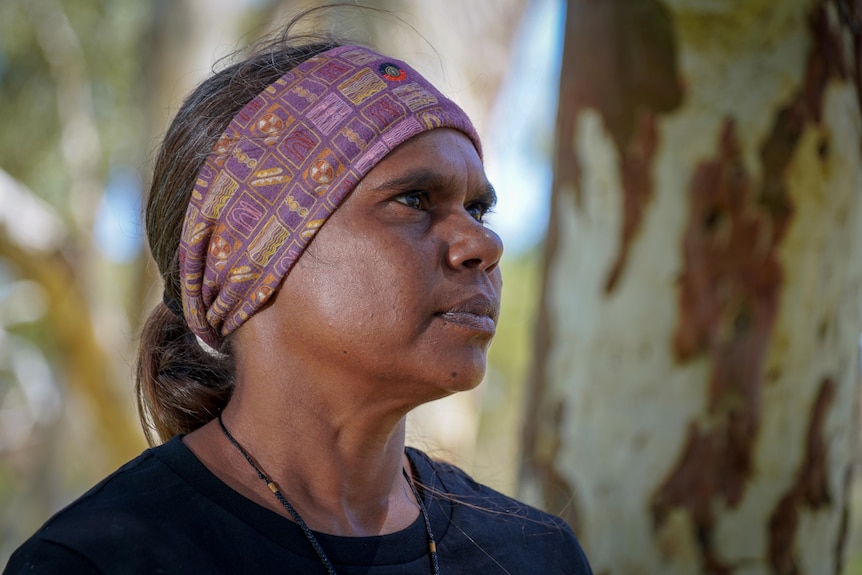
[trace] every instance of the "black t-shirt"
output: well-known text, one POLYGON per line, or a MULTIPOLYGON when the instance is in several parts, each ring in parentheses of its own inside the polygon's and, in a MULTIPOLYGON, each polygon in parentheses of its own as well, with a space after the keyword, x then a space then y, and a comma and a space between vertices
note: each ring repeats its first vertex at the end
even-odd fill
MULTIPOLYGON (((298 525, 238 494, 211 473, 177 437, 159 447, 149 449, 111 475, 56 515, 14 553, 3 575, 58 573, 76 574, 287 573, 326 573, 324 567, 298 525)), ((421 451, 407 449, 420 484, 430 488, 421 490, 437 543, 440 571, 443 575, 466 574, 529 573, 583 575, 592 573, 574 534, 563 521, 478 484, 456 467, 432 461, 421 451)), ((369 537, 345 537, 314 533, 339 575, 382 575, 431 573, 425 527, 421 515, 411 526, 393 534, 369 537)))

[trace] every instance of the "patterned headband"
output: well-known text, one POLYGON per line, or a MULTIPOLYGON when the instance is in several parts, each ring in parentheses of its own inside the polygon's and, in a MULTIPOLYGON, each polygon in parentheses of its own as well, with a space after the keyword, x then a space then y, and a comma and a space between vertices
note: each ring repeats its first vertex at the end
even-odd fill
POLYGON ((408 65, 360 46, 340 46, 304 61, 259 94, 235 116, 202 167, 187 210, 180 246, 180 269, 184 315, 192 331, 210 346, 217 349, 223 338, 240 326, 270 298, 322 225, 373 167, 399 144, 424 131, 445 127, 458 129, 470 137, 481 157, 480 140, 466 114, 408 65))

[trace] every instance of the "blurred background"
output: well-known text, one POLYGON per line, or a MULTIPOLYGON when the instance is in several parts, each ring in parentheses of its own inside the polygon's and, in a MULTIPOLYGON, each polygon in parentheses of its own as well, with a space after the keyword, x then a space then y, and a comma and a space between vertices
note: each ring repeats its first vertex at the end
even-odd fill
MULTIPOLYGON (((161 281, 146 249, 141 217, 154 152, 169 121, 184 97, 224 57, 286 22, 294 13, 317 3, 295 0, 1 0, 0 5, 0 563, 50 515, 146 447, 135 412, 132 382, 138 333, 145 316, 161 297, 161 281)), ((551 213, 556 121, 567 2, 560 0, 401 0, 362 0, 381 11, 334 10, 308 21, 308 27, 327 29, 410 62, 470 114, 484 139, 488 174, 498 193, 500 203, 488 220, 505 243, 503 311, 485 383, 474 392, 423 407, 412 416, 409 441, 468 469, 480 480, 504 492, 529 496, 523 485, 523 427, 537 337, 535 329, 542 293, 543 249, 551 213)), ((855 519, 851 522, 846 573, 862 573, 861 549, 855 519)))

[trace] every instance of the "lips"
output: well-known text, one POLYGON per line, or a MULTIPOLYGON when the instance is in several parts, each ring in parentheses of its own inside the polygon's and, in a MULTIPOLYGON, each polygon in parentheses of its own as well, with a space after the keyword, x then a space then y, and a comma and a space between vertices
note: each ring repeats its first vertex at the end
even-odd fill
POLYGON ((499 314, 499 307, 496 300, 483 295, 477 295, 454 305, 448 309, 436 315, 450 323, 470 330, 493 335, 496 330, 496 325, 499 314))

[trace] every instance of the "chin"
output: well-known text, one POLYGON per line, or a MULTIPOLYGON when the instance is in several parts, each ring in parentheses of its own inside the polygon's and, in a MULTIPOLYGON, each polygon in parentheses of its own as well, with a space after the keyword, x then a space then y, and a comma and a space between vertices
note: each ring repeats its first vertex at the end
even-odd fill
POLYGON ((457 393, 473 390, 482 382, 485 372, 484 365, 480 368, 452 368, 432 379, 426 379, 418 388, 414 385, 412 394, 416 402, 411 402, 414 407, 448 397, 457 393))
POLYGON ((450 369, 445 378, 441 382, 440 388, 448 395, 459 392, 468 391, 476 388, 483 381, 486 370, 484 362, 481 366, 473 366, 450 369))

